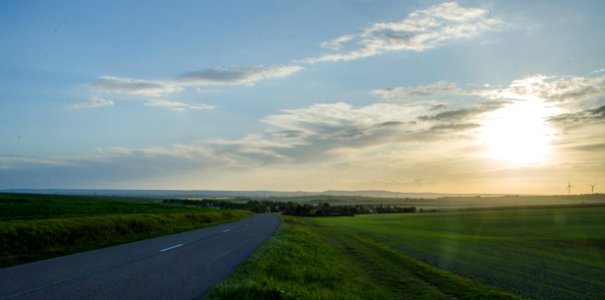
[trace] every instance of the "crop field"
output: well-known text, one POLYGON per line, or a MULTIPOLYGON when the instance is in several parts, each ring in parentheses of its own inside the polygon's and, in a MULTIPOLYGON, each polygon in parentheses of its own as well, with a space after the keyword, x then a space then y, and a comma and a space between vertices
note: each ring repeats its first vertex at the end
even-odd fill
POLYGON ((441 299, 449 298, 468 299, 510 299, 526 297, 540 299, 601 299, 605 291, 605 207, 569 207, 565 208, 553 208, 405 214, 361 215, 353 217, 327 217, 307 218, 283 216, 284 221, 277 234, 231 277, 208 294, 208 299, 441 299))
POLYGON ((248 216, 251 212, 232 210, 216 210, 198 207, 167 205, 145 201, 139 198, 94 197, 88 196, 33 195, 18 194, 0 194, 0 268, 16 264, 98 248, 141 239, 184 231, 219 223, 227 222, 248 216))
POLYGON ((464 210, 498 208, 550 206, 590 205, 605 205, 605 194, 589 194, 585 195, 554 195, 542 196, 522 195, 470 197, 466 196, 456 197, 428 198, 384 198, 352 196, 339 196, 335 195, 327 196, 317 196, 295 197, 279 198, 281 197, 261 198, 256 200, 269 200, 286 202, 290 201, 303 204, 315 204, 328 203, 331 205, 376 205, 380 204, 393 206, 406 207, 413 207, 426 209, 449 210, 464 210))
POLYGON ((316 221, 325 226, 334 226, 364 237, 435 266, 487 284, 534 298, 549 299, 601 299, 605 292, 605 207, 588 207, 584 208, 559 208, 489 211, 436 213, 430 214, 383 215, 367 215, 350 218, 321 218, 316 221))

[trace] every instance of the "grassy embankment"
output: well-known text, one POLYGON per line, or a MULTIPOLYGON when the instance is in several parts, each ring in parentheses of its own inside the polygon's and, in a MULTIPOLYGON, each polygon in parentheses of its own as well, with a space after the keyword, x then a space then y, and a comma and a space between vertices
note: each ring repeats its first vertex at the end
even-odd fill
POLYGON ((231 210, 214 210, 205 208, 174 206, 148 202, 137 199, 104 197, 42 195, 0 194, 0 268, 21 263, 93 249, 146 238, 179 232, 230 221, 251 215, 251 212, 231 210))
POLYGON ((282 225, 276 234, 226 281, 222 283, 209 293, 206 299, 453 299, 516 299, 520 297, 504 291, 490 287, 434 267, 406 255, 384 244, 357 233, 335 226, 325 225, 315 219, 291 217, 284 217, 282 225))
POLYGON ((208 299, 248 298, 287 299, 433 299, 445 298, 476 299, 515 298, 503 290, 539 299, 602 299, 605 289, 605 207, 571 208, 528 209, 389 215, 365 215, 353 217, 300 218, 286 217, 278 233, 229 279, 210 293, 208 299))

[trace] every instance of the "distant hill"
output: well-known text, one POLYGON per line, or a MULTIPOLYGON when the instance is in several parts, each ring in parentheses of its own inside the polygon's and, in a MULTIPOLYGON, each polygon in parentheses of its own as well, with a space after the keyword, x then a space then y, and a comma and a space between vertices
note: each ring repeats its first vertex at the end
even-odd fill
POLYGON ((279 197, 329 196, 353 196, 383 198, 414 198, 433 199, 445 197, 492 197, 503 196, 498 194, 457 194, 435 193, 417 193, 395 192, 379 190, 350 191, 338 190, 329 190, 321 192, 314 192, 294 191, 290 192, 274 191, 231 191, 209 190, 132 190, 110 189, 5 189, 0 192, 13 193, 48 194, 113 196, 143 197, 160 198, 185 198, 208 197, 223 197, 227 198, 242 197, 260 198, 279 197))

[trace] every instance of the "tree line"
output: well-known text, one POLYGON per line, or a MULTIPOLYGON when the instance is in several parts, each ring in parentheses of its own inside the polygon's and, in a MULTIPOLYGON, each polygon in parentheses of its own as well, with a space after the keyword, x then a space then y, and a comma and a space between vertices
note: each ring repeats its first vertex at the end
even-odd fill
POLYGON ((371 204, 341 205, 331 205, 327 202, 321 202, 317 204, 303 204, 295 202, 256 200, 250 199, 246 202, 225 200, 207 199, 196 200, 184 199, 167 199, 162 202, 169 204, 188 205, 203 206, 212 208, 229 209, 237 209, 248 210, 259 213, 270 212, 298 216, 353 216, 357 214, 406 213, 412 213, 416 212, 416 207, 399 207, 395 205, 371 204))

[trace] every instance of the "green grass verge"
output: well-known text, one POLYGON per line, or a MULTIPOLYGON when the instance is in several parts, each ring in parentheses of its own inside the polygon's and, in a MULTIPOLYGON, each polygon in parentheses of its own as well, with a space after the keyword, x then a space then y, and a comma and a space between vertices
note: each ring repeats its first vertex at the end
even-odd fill
POLYGON ((220 284, 207 295, 206 299, 453 299, 519 299, 516 295, 491 287, 434 267, 405 255, 395 249, 359 234, 339 227, 322 224, 315 219, 284 217, 282 224, 275 235, 227 280, 220 284))
POLYGON ((17 264, 94 249, 142 239, 185 231, 235 220, 250 216, 252 212, 232 210, 215 210, 206 208, 173 206, 128 199, 46 195, 20 195, 0 194, 0 268, 17 264))

